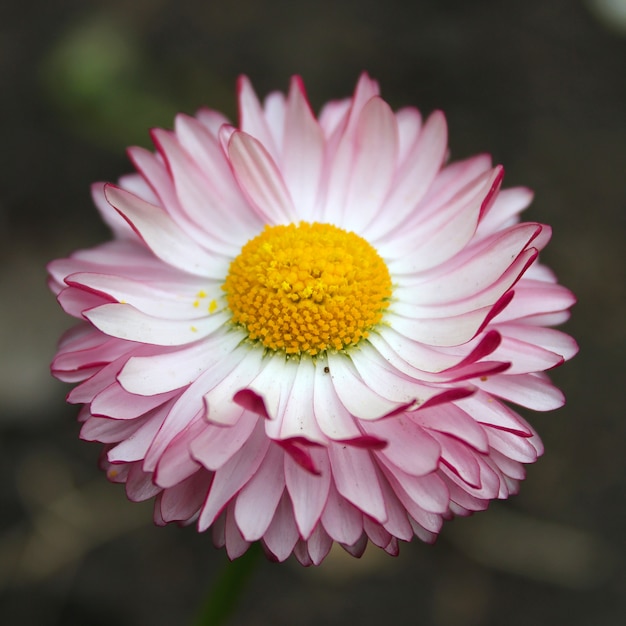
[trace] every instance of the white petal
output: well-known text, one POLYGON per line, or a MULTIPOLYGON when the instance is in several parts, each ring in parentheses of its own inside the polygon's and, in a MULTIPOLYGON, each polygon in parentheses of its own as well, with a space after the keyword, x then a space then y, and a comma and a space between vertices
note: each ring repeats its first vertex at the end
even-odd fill
POLYGON ((130 462, 143 460, 148 449, 167 414, 167 410, 163 408, 159 408, 154 411, 150 420, 146 420, 141 427, 126 439, 107 452, 107 460, 112 463, 119 462, 130 462))
POLYGON ((209 253, 188 237, 164 210, 159 207, 152 205, 121 189, 108 185, 105 192, 108 201, 125 217, 147 245, 160 259, 173 266, 196 275, 223 280, 228 270, 228 262, 225 258, 209 253))
POLYGON ((211 315, 198 319, 176 320, 159 318, 145 314, 128 304, 106 304, 84 312, 84 316, 95 326, 105 334, 122 339, 147 344, 166 346, 182 345, 192 343, 206 337, 222 326, 229 320, 230 314, 224 311, 219 311, 211 315))
POLYGON ((338 397, 349 412, 360 419, 377 419, 392 412, 398 408, 399 404, 382 397, 370 388, 363 380, 354 366, 351 359, 340 353, 334 354, 328 353, 328 364, 332 381, 338 397))
POLYGON ((364 232, 364 228, 380 211, 381 206, 389 191, 396 165, 398 146, 398 131, 395 117, 389 106, 380 97, 374 97, 364 106, 359 118, 356 130, 354 158, 351 167, 345 204, 343 209, 345 216, 342 226, 349 230, 364 232))
POLYGON ((285 128, 282 163, 282 170, 285 182, 301 219, 307 221, 313 220, 318 196, 324 156, 324 138, 320 127, 312 113, 303 90, 302 81, 294 77, 290 89, 285 116, 285 128))
POLYGON ((69 275, 66 279, 67 284, 108 296, 114 299, 119 303, 129 304, 144 313, 158 317, 174 319, 188 319, 204 317, 208 315, 208 303, 221 297, 223 293, 217 285, 207 283, 204 287, 205 296, 201 307, 196 292, 189 292, 183 284, 178 292, 173 292, 142 282, 129 279, 123 276, 108 275, 100 273, 77 273, 69 275))
POLYGON ((327 500, 331 478, 331 472, 327 453, 325 449, 317 449, 312 446, 310 453, 316 466, 320 473, 316 475, 304 469, 289 456, 285 454, 284 469, 287 489, 292 500, 295 519, 300 534, 305 540, 311 535, 320 517, 327 500))
POLYGON ((393 191, 385 202, 385 207, 367 229, 364 234, 376 242, 405 222, 407 218, 419 205, 433 181, 443 162, 447 147, 447 129, 444 116, 439 112, 435 112, 428 118, 394 180, 393 191))
MULTIPOLYGON (((246 356, 238 363, 236 368, 223 377, 220 383, 204 397, 208 408, 208 419, 215 424, 229 425, 238 419, 241 407, 232 400, 239 391, 253 388, 253 383, 268 368, 266 364, 268 362, 261 349, 250 349, 243 347, 246 356)), ((282 389, 282 384, 277 385, 275 380, 282 380, 278 378, 273 380, 271 384, 282 389)))
POLYGON ((237 87, 238 91, 238 100, 240 116, 240 122, 239 126, 241 130, 250 135, 260 142, 273 156, 278 157, 278 150, 259 101, 249 80, 246 76, 241 76, 238 81, 237 87))
POLYGON ((241 187, 263 221, 270 224, 284 224, 297 221, 299 217, 281 174, 276 164, 264 146, 253 137, 237 130, 232 134, 228 146, 230 160, 236 177, 241 187))
POLYGON ((171 352, 163 352, 147 357, 130 357, 117 378, 121 385, 131 393, 142 395, 150 395, 181 388, 191 383, 209 367, 219 363, 225 375, 245 356, 246 351, 235 351, 242 338, 238 333, 224 329, 224 331, 219 331, 206 340, 171 352))
MULTIPOLYGON (((316 366, 311 359, 301 358, 295 369, 295 376, 290 387, 283 383, 285 397, 285 401, 278 420, 269 420, 266 424, 266 434, 273 439, 281 439, 302 438, 312 442, 326 443, 326 438, 317 424, 313 402, 313 394, 316 366)), ((278 380, 275 384, 282 384, 278 380)))
MULTIPOLYGON (((241 197, 232 202, 234 193, 228 194, 229 204, 216 192, 214 179, 219 179, 223 166, 218 168, 214 167, 205 172, 200 170, 198 165, 182 147, 173 132, 155 130, 152 135, 166 161, 175 187, 176 194, 182 210, 195 227, 194 231, 203 233, 199 241, 211 251, 228 256, 235 256, 243 244, 256 232, 263 226, 241 197)), ((226 179, 236 190, 236 183, 227 167, 227 173, 222 176, 220 186, 226 179)), ((226 160, 221 150, 219 156, 225 165, 226 160)))
POLYGON ((319 361, 315 373, 313 392, 313 406, 315 418, 322 432, 331 439, 338 440, 348 440, 360 437, 362 433, 357 426, 353 417, 348 411, 338 397, 330 375, 330 371, 326 372, 319 361))

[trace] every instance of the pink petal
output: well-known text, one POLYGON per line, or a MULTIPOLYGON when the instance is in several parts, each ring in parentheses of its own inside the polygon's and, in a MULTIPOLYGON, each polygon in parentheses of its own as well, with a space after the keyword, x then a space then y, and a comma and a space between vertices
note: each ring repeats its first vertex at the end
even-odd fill
POLYGON ((372 521, 369 517, 365 516, 363 520, 363 527, 368 539, 377 546, 384 549, 389 543, 391 539, 391 534, 378 524, 372 521))
POLYGON ((407 492, 404 487, 399 481, 396 473, 383 465, 381 467, 395 495, 412 518, 417 520, 430 531, 434 532, 438 532, 441 525, 441 518, 439 514, 426 512, 407 492))
POLYGON ((505 324, 498 324, 498 328, 506 337, 510 337, 530 345, 538 346, 555 354, 561 356, 564 360, 568 360, 574 356, 578 351, 578 346, 576 342, 573 338, 561 331, 550 328, 545 328, 537 326, 530 326, 526 324, 517 324, 510 322, 505 324))
POLYGON ((169 392, 147 396, 131 394, 122 388, 119 384, 116 382, 97 393, 91 403, 91 411, 94 416, 109 416, 115 419, 134 419, 159 406, 173 397, 177 392, 169 392))
POLYGON ((405 541, 410 541, 413 536, 413 531, 409 522, 406 509, 399 500, 381 471, 378 472, 380 486, 384 495, 385 505, 388 515, 388 519, 382 524, 383 528, 396 537, 405 541))
POLYGON ((299 365, 296 361, 286 359, 282 353, 275 353, 264 357, 255 379, 240 386, 240 388, 246 388, 256 393, 263 401, 267 414, 273 420, 277 420, 276 424, 271 427, 280 429, 280 423, 289 391, 293 386, 299 365), (280 380, 282 385, 275 385, 276 380, 280 380))
POLYGON ((414 412, 410 415, 414 421, 430 431, 437 431, 449 434, 481 452, 488 453, 488 439, 484 429, 467 413, 452 403, 448 403, 432 408, 425 408, 414 412))
POLYGON ((415 107, 406 107, 396 111, 395 115, 398 127, 398 137, 399 141, 398 154, 398 161, 399 167, 405 166, 405 161, 409 154, 413 152, 412 148, 414 145, 422 129, 422 115, 415 107))
POLYGON ((228 144, 229 156, 235 175, 239 184, 261 219, 270 224, 283 224, 298 221, 298 215, 279 169, 266 148, 253 137, 242 132, 238 131, 233 133, 228 144))
POLYGON ((386 319, 393 329, 411 340, 435 346, 455 346, 465 343, 474 337, 481 327, 492 307, 489 306, 454 316, 442 318, 435 317, 431 318, 411 319, 390 312, 386 314, 386 319))
POLYGON ((374 97, 366 103, 360 114, 355 133, 355 148, 343 211, 346 218, 341 222, 346 229, 364 232, 363 228, 377 215, 389 191, 396 166, 398 147, 398 131, 395 117, 389 106, 380 97, 374 97))
POLYGON ((144 459, 147 451, 152 443, 167 414, 167 407, 160 407, 151 414, 151 419, 144 422, 141 427, 128 438, 123 441, 109 451, 107 456, 110 463, 139 461, 144 459))
POLYGON ((519 213, 532 203, 533 193, 530 189, 522 187, 515 188, 501 190, 493 206, 485 215, 481 220, 477 233, 479 238, 511 225, 517 221, 519 213))
POLYGON ((96 395, 115 382, 116 377, 126 357, 122 357, 101 368, 98 372, 82 383, 70 391, 66 399, 70 403, 90 403, 96 395))
POLYGON ((258 99, 250 82, 246 76, 240 76, 237 84, 240 119, 239 127, 247 134, 253 137, 259 142, 274 156, 278 155, 277 147, 258 99))
POLYGON ((282 562, 290 555, 299 537, 288 495, 284 493, 277 508, 276 513, 268 529, 263 537, 263 541, 267 548, 278 561, 282 562))
POLYGON ((219 363, 225 377, 235 366, 238 362, 246 356, 247 351, 236 349, 242 338, 238 333, 218 331, 206 340, 170 352, 166 351, 146 357, 133 355, 126 363, 118 376, 118 380, 124 389, 131 393, 147 396, 182 388, 191 383, 209 367, 219 363))
POLYGON ((258 470, 240 492, 237 497, 234 512, 236 522, 244 538, 248 541, 255 541, 261 538, 267 530, 274 516, 285 486, 285 476, 283 468, 285 454, 278 445, 269 446, 267 453, 258 470))
POLYGON ((305 470, 289 456, 285 456, 284 469, 286 486, 293 504, 294 517, 301 537, 305 539, 309 538, 319 520, 327 501, 331 479, 331 472, 327 452, 322 449, 318 450, 311 448, 310 453, 320 474, 315 475, 305 470))
POLYGON ((173 294, 167 290, 146 283, 127 279, 123 277, 96 273, 75 273, 66 278, 66 284, 89 290, 110 300, 111 298, 118 302, 130 304, 142 312, 159 317, 174 319, 193 319, 208 316, 208 302, 212 299, 220 298, 222 293, 219 287, 207 284, 204 288, 207 292, 207 305, 202 307, 198 306, 197 294, 193 292, 173 294))
POLYGON ((479 293, 497 281, 521 254, 525 248, 540 231, 541 226, 534 224, 522 224, 506 231, 495 238, 486 241, 479 247, 475 249, 468 248, 439 270, 430 273, 427 279, 417 281, 414 286, 416 296, 415 303, 419 305, 432 305, 461 300, 479 293))
POLYGON ((337 395, 347 410, 353 415, 361 419, 377 419, 392 412, 398 407, 398 403, 390 401, 382 397, 371 389, 363 380, 350 359, 339 353, 335 354, 329 353, 328 360, 331 378, 337 395))
POLYGON ((347 544, 340 544, 343 549, 351 555, 356 558, 360 558, 364 553, 368 543, 366 534, 364 532, 356 543, 351 545, 347 544))
POLYGON ((105 192, 107 199, 129 223, 154 254, 165 262, 184 271, 197 275, 220 280, 225 276, 228 270, 228 263, 226 259, 210 253, 202 248, 185 234, 181 229, 167 214, 164 210, 112 185, 106 185, 105 192))
POLYGON ((98 209, 102 218, 116 236, 116 238, 133 240, 138 241, 137 235, 124 219, 111 205, 106 199, 104 191, 106 183, 94 183, 91 187, 91 193, 94 203, 98 209))
POLYGON ((445 119, 441 112, 435 112, 428 118, 412 146, 404 162, 396 174, 392 191, 385 202, 385 211, 380 213, 367 229, 366 233, 376 242, 404 223, 409 215, 416 209, 430 187, 443 162, 447 147, 447 129, 445 119))
POLYGON ((464 443, 457 440, 444 434, 433 432, 442 447, 442 462, 461 478, 463 481, 472 487, 479 489, 482 487, 481 470, 475 451, 464 443))
POLYGON ((300 438, 313 442, 326 443, 326 438, 316 422, 312 391, 316 375, 316 365, 311 359, 301 358, 295 369, 295 374, 291 387, 283 386, 284 401, 281 402, 280 419, 270 420, 266 423, 266 434, 273 439, 285 439, 300 438))
MULTIPOLYGON (((154 482, 164 488, 172 488, 198 472, 201 468, 200 464, 190 455, 190 442, 207 427, 201 417, 196 416, 190 425, 171 439, 157 461, 154 471, 154 482)), ((144 469, 147 469, 146 462, 144 462, 144 469)))
POLYGON ((216 192, 214 179, 222 179, 216 185, 222 185, 227 180, 236 191, 236 183, 226 164, 226 159, 214 140, 207 136, 206 144, 214 143, 214 161, 220 161, 219 165, 211 164, 209 170, 201 170, 198 163, 183 149, 174 133, 155 130, 152 136, 167 163, 181 208, 185 215, 202 234, 199 239, 204 246, 213 252, 230 256, 236 256, 243 242, 262 228, 262 223, 254 218, 254 214, 241 197, 231 193, 227 195, 228 212, 223 211, 225 200, 216 192))
MULTIPOLYGON (((205 396, 205 402, 208 409, 208 419, 213 423, 226 426, 234 423, 241 413, 242 407, 237 400, 238 392, 251 387, 253 382, 264 373, 264 354, 262 350, 250 350, 244 345, 238 350, 244 357, 237 359, 236 366, 229 371, 222 371, 221 379, 205 396)), ((215 361, 216 372, 219 372, 220 363, 215 361)), ((281 386, 275 386, 280 394, 281 386)))
POLYGON ((255 430, 259 428, 259 417, 246 413, 232 426, 224 427, 208 424, 189 444, 190 451, 194 459, 200 463, 208 470, 216 471, 221 468, 239 452, 250 438, 255 430))
MULTIPOLYGON (((262 422, 258 422, 252 434, 238 452, 216 471, 208 497, 201 511, 197 526, 201 532, 207 529, 214 521, 224 507, 235 495, 252 477, 258 469, 270 444, 269 440, 264 435, 262 422)), ((197 448, 193 451, 197 455, 197 448)))
POLYGON ((510 459, 523 463, 534 463, 538 457, 537 451, 529 439, 517 435, 503 430, 487 428, 486 430, 491 447, 510 459))
POLYGON ((57 300, 62 309, 68 314, 81 319, 85 319, 84 312, 88 310, 111 302, 111 298, 106 297, 73 287, 67 287, 58 295, 57 300))
POLYGON ((174 346, 192 343, 206 337, 225 324, 229 318, 229 314, 224 311, 218 311, 213 314, 202 318, 181 320, 160 318, 145 314, 129 304, 116 304, 102 305, 85 312, 84 316, 95 326, 105 334, 122 339, 151 345, 174 346))
POLYGON ((467 414, 474 416, 477 422, 512 432, 524 437, 528 437, 532 434, 525 423, 520 416, 515 413, 505 405, 499 402, 494 401, 493 397, 482 391, 478 391, 471 396, 461 400, 457 401, 458 406, 464 410, 467 414))
POLYGON ((147 421, 152 419, 152 415, 147 415, 141 418, 133 420, 118 420, 96 417, 88 417, 81 427, 80 435, 81 439, 88 441, 97 441, 103 443, 117 443, 126 439, 132 435, 147 421))
POLYGON ((282 170, 285 184, 302 220, 313 221, 315 216, 315 209, 318 196, 323 164, 324 139, 321 129, 314 116, 307 101, 302 82, 299 78, 294 78, 291 84, 285 116, 285 128, 282 163, 282 170))
POLYGON ((335 444, 331 444, 328 449, 335 485, 338 492, 356 507, 376 520, 382 523, 386 521, 387 517, 383 495, 380 487, 371 455, 368 451, 357 448, 335 444))
POLYGON ((196 117, 209 132, 216 138, 221 127, 231 122, 222 113, 203 107, 196 112, 196 117))
MULTIPOLYGON (((284 153, 279 150, 283 145, 283 140, 285 135, 286 117, 286 108, 285 95, 277 91, 268 93, 263 102, 263 112, 267 126, 278 150, 277 154, 277 158, 283 157, 284 153)), ((297 80, 297 76, 291 80, 297 80)), ((282 158, 281 159, 281 166, 283 163, 282 158)))
POLYGON ((358 541, 363 531, 363 514, 349 502, 338 494, 335 488, 331 486, 327 501, 322 516, 321 520, 325 530, 332 539, 340 543, 351 545, 358 541))
POLYGON ((483 457, 475 454, 471 460, 467 454, 459 449, 453 450, 451 439, 446 443, 451 444, 450 449, 450 458, 443 463, 440 471, 454 483, 472 495, 478 498, 491 500, 499 497, 501 489, 501 482, 498 474, 491 468, 483 457), (475 468, 471 468, 475 462, 478 464, 479 475, 475 475, 475 468), (468 483, 459 473, 459 472, 471 479, 468 483), (452 469, 448 464, 455 464, 452 469), (454 454, 458 451, 458 455, 454 454))
POLYGON ((227 507, 226 513, 224 539, 224 542, 227 554, 232 561, 246 552, 251 543, 245 540, 236 523, 232 504, 227 507))
POLYGON ((440 446, 422 427, 418 425, 406 413, 362 425, 367 432, 387 441, 387 447, 375 454, 379 457, 384 457, 408 474, 416 476, 422 476, 435 470, 438 465, 440 453, 440 446))
POLYGON ((384 474, 388 478, 393 477, 392 479, 396 484, 401 486, 405 494, 420 508, 425 511, 438 514, 443 514, 447 509, 449 498, 449 493, 442 479, 437 474, 432 473, 421 476, 414 476, 406 473, 385 460, 380 466, 384 474))
POLYGON ((333 542, 329 535, 324 530, 322 526, 318 524, 306 543, 308 552, 312 562, 315 565, 319 565, 329 552, 333 542))
POLYGON ((319 362, 315 369, 315 376, 313 388, 313 414, 321 431, 326 437, 336 440, 347 440, 360 437, 362 433, 357 426, 355 420, 340 400, 334 387, 329 368, 328 372, 319 362))
POLYGON ((400 334, 391 325, 382 327, 368 337, 368 340, 389 363, 403 372, 402 362, 411 366, 407 374, 411 371, 416 374, 415 370, 434 373, 443 371, 458 364, 459 356, 447 353, 430 346, 410 339, 400 334))
POLYGON ((520 374, 518 375, 504 375, 492 377, 485 381, 476 381, 478 386, 489 393, 528 408, 538 411, 547 411, 559 408, 565 403, 563 393, 546 379, 534 374, 520 374))
POLYGON ((126 481, 126 490, 127 496, 131 501, 138 502, 147 500, 153 497, 162 490, 151 481, 152 475, 143 471, 139 462, 132 465, 126 481))
POLYGON ((504 311, 499 314, 497 318, 498 323, 506 322, 539 314, 564 311, 575 303, 575 299, 572 293, 563 286, 541 282, 524 278, 516 285, 514 298, 504 311))
MULTIPOLYGON (((202 173, 210 178, 210 196, 207 200, 206 209, 213 208, 219 215, 212 214, 212 218, 221 218, 220 235, 225 241, 231 241, 235 232, 232 225, 237 226, 237 232, 247 239, 260 230, 263 225, 251 210, 236 182, 225 154, 215 134, 211 134, 198 120, 185 115, 179 115, 176 119, 176 136, 182 146, 190 155, 202 173), (228 206, 228 213, 223 212, 223 206, 228 206), (237 220, 235 225, 230 217, 235 216, 237 220), (242 234, 249 231, 249 235, 242 234)), ((214 219, 209 224, 205 218, 200 226, 213 231, 215 224, 214 219)))
POLYGON ((508 337, 504 337, 502 343, 491 358, 511 362, 511 368, 507 370, 507 374, 518 374, 531 373, 537 371, 545 371, 563 363, 563 357, 538 346, 534 345, 508 337))
POLYGON ((187 521, 199 510, 208 491, 210 483, 210 476, 207 472, 198 471, 183 481, 163 491, 160 503, 160 511, 164 522, 183 521, 187 521))

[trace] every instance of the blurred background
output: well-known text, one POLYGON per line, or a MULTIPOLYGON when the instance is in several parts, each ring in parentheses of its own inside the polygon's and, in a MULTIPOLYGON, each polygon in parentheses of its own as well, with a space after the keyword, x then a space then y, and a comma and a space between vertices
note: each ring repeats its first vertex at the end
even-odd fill
POLYGON ((581 355, 552 376, 568 395, 568 406, 554 413, 529 416, 546 443, 546 455, 530 469, 520 495, 477 516, 448 523, 436 545, 405 544, 396 560, 370 547, 361 561, 334 551, 319 569, 261 563, 231 625, 418 624, 424 626, 619 625, 626 614, 626 504, 626 424, 624 407, 626 166, 626 2, 622 0, 426 1, 318 0, 314 2, 251 0, 36 0, 4 3, 0 11, 0 469, 0 624, 28 626, 169 626, 187 623, 226 558, 206 536, 189 529, 152 527, 151 504, 130 504, 119 485, 110 485, 97 469, 98 446, 78 441, 77 408, 64 405, 67 387, 50 379, 48 368, 59 334, 71 324, 46 289, 45 262, 109 238, 88 196, 91 181, 116 179, 131 169, 123 151, 128 144, 148 145, 148 128, 171 125, 174 114, 208 105, 235 117, 235 77, 249 74, 259 95, 287 87, 291 74, 302 74, 315 110, 327 99, 349 96, 360 72, 365 69, 380 81, 384 97, 396 108, 411 104, 427 113, 438 107, 447 113, 453 159, 487 151, 506 167, 505 185, 529 185, 537 196, 526 217, 553 225, 554 237, 543 258, 580 299, 566 330, 580 340, 581 355))

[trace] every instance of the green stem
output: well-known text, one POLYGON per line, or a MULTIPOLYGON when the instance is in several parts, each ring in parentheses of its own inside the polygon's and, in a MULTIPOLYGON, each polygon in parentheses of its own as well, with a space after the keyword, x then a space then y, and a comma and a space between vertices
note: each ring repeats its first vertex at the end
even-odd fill
POLYGON ((221 626, 235 609, 244 587, 254 568, 262 551, 259 542, 254 542, 245 554, 233 561, 227 561, 215 581, 212 585, 208 596, 198 612, 193 626, 221 626))

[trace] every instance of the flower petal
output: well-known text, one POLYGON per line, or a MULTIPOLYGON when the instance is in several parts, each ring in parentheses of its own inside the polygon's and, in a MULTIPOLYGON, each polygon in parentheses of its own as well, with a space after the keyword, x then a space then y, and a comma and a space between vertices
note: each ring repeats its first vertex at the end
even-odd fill
POLYGON ((117 209, 156 256, 166 263, 189 273, 209 278, 222 279, 226 274, 228 267, 226 259, 209 253, 203 249, 185 234, 181 229, 167 214, 164 210, 112 185, 107 185, 105 189, 107 200, 117 209))
POLYGON ((258 470, 247 484, 242 489, 237 497, 234 510, 235 519, 243 537, 248 541, 255 541, 261 538, 267 530, 274 516, 285 486, 285 476, 283 466, 284 454, 279 446, 270 446, 258 470))
POLYGON ((298 220, 298 215, 279 169, 264 145, 248 134, 236 130, 231 136, 228 145, 229 157, 235 175, 239 184, 261 219, 270 224, 285 224, 298 220))
POLYGON ((200 531, 206 530, 213 522, 225 506, 253 476, 261 464, 270 444, 269 440, 264 436, 263 423, 259 420, 247 441, 243 445, 236 454, 229 459, 225 464, 216 471, 211 486, 208 497, 203 506, 198 521, 198 526, 200 531))
POLYGON ((360 510, 382 523, 386 521, 387 515, 384 499, 378 480, 371 454, 367 450, 332 443, 328 448, 330 462, 335 483, 338 493, 360 510))

